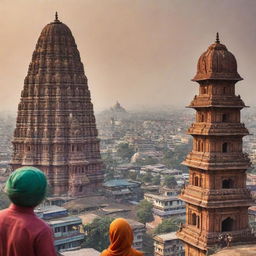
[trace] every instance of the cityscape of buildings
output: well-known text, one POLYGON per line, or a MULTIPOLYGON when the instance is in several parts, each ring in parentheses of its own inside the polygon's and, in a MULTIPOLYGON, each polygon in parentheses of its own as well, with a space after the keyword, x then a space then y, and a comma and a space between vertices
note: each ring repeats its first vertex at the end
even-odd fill
MULTIPOLYGON (((86 78, 77 46, 70 29, 60 21, 56 12, 55 20, 44 28, 38 40, 25 80, 20 102, 17 108, 17 117, 13 114, 0 112, 0 191, 3 187, 10 173, 20 166, 36 166, 48 176, 50 191, 45 200, 34 210, 37 216, 47 222, 52 229, 54 237, 54 245, 59 255, 68 256, 90 255, 96 256, 106 247, 109 225, 113 219, 121 217, 127 220, 134 232, 133 248, 143 251, 145 256, 204 256, 216 253, 224 247, 255 242, 256 228, 256 108, 245 110, 241 117, 240 112, 245 106, 241 96, 235 94, 235 84, 242 79, 238 73, 235 58, 220 41, 217 33, 216 40, 199 59, 197 73, 193 80, 199 83, 199 94, 194 97, 189 107, 196 110, 175 108, 150 111, 130 111, 118 101, 110 108, 95 115, 86 78)), ((0 208, 5 208, 9 200, 0 192, 0 208)))

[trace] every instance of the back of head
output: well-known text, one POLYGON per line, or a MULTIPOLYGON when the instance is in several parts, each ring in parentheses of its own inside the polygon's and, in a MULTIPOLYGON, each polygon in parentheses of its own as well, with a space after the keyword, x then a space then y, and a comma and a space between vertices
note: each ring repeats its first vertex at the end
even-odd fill
POLYGON ((129 224, 125 219, 121 218, 117 218, 111 223, 109 231, 109 235, 111 244, 110 245, 107 249, 102 252, 101 256, 140 256, 144 255, 141 252, 137 251, 131 247, 133 242, 133 232, 129 224))
POLYGON ((47 180, 45 174, 37 168, 29 166, 25 166, 27 167, 22 167, 15 170, 9 177, 7 181, 5 186, 5 190, 8 196, 13 203, 19 206, 34 207, 38 205, 45 198, 47 187, 47 180))

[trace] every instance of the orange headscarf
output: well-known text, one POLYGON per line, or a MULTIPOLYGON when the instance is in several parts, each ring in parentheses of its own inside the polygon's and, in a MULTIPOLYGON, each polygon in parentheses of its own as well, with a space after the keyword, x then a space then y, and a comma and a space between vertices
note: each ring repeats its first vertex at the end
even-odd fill
POLYGON ((100 256, 141 256, 145 255, 143 253, 138 251, 133 248, 131 248, 133 241, 133 232, 130 226, 126 220, 121 218, 117 218, 111 223, 109 231, 110 243, 111 243, 109 247, 105 250, 102 252, 100 256))

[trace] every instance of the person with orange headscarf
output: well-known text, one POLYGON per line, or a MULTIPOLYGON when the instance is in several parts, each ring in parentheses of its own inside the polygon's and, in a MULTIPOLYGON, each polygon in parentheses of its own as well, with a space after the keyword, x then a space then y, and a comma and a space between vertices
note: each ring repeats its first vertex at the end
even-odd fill
POLYGON ((102 252, 100 256, 141 256, 145 255, 142 252, 138 251, 131 247, 133 242, 133 232, 129 224, 125 219, 121 218, 117 218, 111 223, 109 231, 110 244, 108 248, 102 252))

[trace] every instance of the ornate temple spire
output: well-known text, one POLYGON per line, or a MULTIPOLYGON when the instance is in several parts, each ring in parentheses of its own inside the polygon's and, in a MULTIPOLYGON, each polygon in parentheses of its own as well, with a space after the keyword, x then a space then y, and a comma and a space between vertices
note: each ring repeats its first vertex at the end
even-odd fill
POLYGON ((53 23, 61 23, 58 17, 58 12, 56 10, 55 15, 55 21, 54 19, 53 23))
POLYGON ((44 27, 38 40, 32 58, 25 81, 19 108, 16 127, 13 141, 14 151, 11 165, 13 169, 25 165, 32 165, 37 167, 42 170, 47 174, 50 185, 54 195, 84 195, 95 190, 101 185, 103 178, 102 163, 99 148, 99 140, 97 137, 97 132, 94 114, 84 69, 76 43, 71 31, 68 26, 58 20, 58 14, 56 11, 55 20, 44 27))
POLYGON ((243 150, 243 137, 249 134, 247 129, 241 121, 241 111, 245 106, 244 102, 235 92, 235 84, 242 79, 237 71, 237 64, 235 56, 227 50, 226 46, 219 43, 219 33, 216 37, 216 43, 210 45, 207 51, 202 54, 198 62, 196 75, 193 80, 199 83, 199 93, 194 98, 189 106, 197 111, 195 121, 188 130, 188 134, 193 135, 193 147, 183 163, 189 168, 189 182, 181 192, 180 198, 186 202, 186 221, 177 234, 179 238, 185 242, 185 256, 206 256, 212 247, 221 246, 229 233, 232 240, 232 244, 244 242, 253 242, 254 238, 248 224, 248 207, 254 203, 246 186, 246 170, 251 167, 251 161, 243 150))
POLYGON ((218 44, 220 43, 219 37, 219 33, 217 31, 216 35, 216 39, 215 43, 219 43, 218 44))
POLYGON ((55 15, 55 21, 59 21, 58 18, 58 12, 56 10, 55 15))

